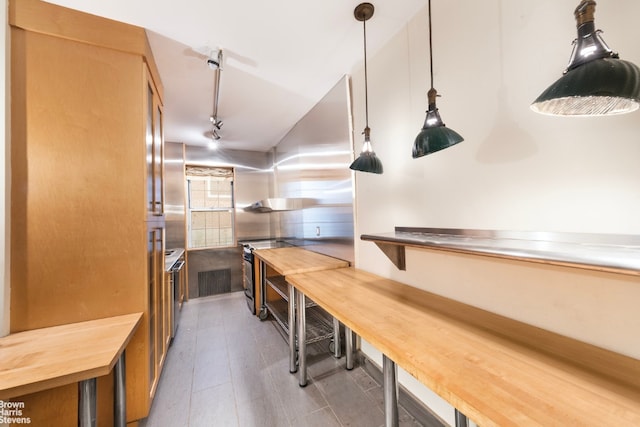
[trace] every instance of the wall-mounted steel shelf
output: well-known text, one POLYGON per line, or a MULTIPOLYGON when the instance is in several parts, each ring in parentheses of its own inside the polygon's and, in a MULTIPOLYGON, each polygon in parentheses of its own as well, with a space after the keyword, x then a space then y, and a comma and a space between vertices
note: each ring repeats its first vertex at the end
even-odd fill
POLYGON ((378 234, 363 234, 360 239, 374 242, 394 264, 399 270, 406 270, 405 247, 447 251, 496 257, 624 274, 640 276, 640 235, 597 234, 593 233, 530 232, 460 229, 396 227, 394 232, 378 234))

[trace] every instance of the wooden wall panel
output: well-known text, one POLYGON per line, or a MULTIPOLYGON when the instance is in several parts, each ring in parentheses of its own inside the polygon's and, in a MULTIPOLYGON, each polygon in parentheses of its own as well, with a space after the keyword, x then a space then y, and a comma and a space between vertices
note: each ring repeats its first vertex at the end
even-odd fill
MULTIPOLYGON (((149 407, 149 345, 145 184, 145 116, 146 64, 149 60, 141 55, 82 42, 40 31, 29 31, 11 26, 12 48, 12 226, 11 245, 12 257, 11 332, 136 312, 145 312, 141 325, 127 348, 127 410, 129 421, 146 417, 149 407)), ((35 419, 56 419, 61 411, 76 416, 77 390, 74 386, 22 397, 35 419)), ((110 425, 112 376, 100 380, 99 408, 100 424, 110 425)), ((50 7, 41 1, 11 2, 12 10, 18 5, 50 7)), ((74 12, 74 23, 87 28, 84 14, 74 12)), ((93 32, 100 32, 99 21, 92 18, 93 32)), ((70 425, 63 418, 54 425, 70 425)))
POLYGON ((146 281, 146 251, 143 141, 134 137, 142 134, 143 113, 140 95, 142 60, 134 56, 43 35, 26 33, 25 87, 14 87, 13 96, 27 99, 23 111, 13 111, 14 119, 26 122, 25 138, 12 138, 17 155, 11 160, 15 176, 12 198, 15 217, 24 219, 23 227, 13 230, 12 254, 13 264, 11 327, 12 332, 145 310, 145 296, 135 288, 146 281))

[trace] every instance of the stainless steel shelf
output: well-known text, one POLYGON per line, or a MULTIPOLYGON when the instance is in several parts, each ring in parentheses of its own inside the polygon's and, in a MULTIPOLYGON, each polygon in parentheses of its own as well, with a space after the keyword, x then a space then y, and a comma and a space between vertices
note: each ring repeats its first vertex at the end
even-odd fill
MULTIPOLYGON (((306 309, 306 334, 307 336, 306 343, 310 344, 327 339, 333 338, 333 321, 330 315, 319 306, 315 305, 306 309)), ((285 332, 285 336, 289 334, 288 315, 288 302, 282 299, 266 302, 267 308, 283 331, 285 332)))
POLYGON ((640 275, 640 235, 620 235, 585 233, 531 232, 484 230, 447 229, 396 227, 393 233, 367 234, 361 235, 362 240, 374 242, 400 270, 406 270, 405 247, 447 251, 489 256, 602 271, 631 275, 640 275))
POLYGON ((267 308, 274 318, 279 325, 285 333, 285 335, 289 335, 289 327, 287 318, 288 310, 288 303, 283 300, 274 300, 266 303, 267 308))
MULTIPOLYGON (((266 283, 278 293, 285 301, 289 301, 289 293, 288 284, 283 276, 272 276, 266 278, 266 283)), ((307 297, 305 307, 311 307, 316 306, 316 303, 307 297)))
POLYGON ((289 301, 289 294, 288 285, 285 280, 284 276, 272 276, 266 278, 266 283, 280 295, 285 301, 289 301))
POLYGON ((311 344, 320 341, 334 337, 333 336, 333 328, 332 319, 320 306, 314 306, 306 309, 306 327, 307 325, 306 334, 307 335, 306 342, 307 344, 311 344))

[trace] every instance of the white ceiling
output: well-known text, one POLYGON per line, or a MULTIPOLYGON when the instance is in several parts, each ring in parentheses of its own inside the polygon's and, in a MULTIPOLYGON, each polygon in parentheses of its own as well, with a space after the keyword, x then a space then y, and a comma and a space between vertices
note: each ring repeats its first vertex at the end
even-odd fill
MULTIPOLYGON (((181 0, 47 0, 56 4, 149 29, 149 39, 165 90, 164 109, 165 140, 195 145, 210 145, 211 139, 206 135, 212 130, 209 118, 213 114, 215 72, 206 65, 206 60, 222 48, 224 60, 221 75, 218 115, 224 124, 220 132, 220 148, 266 151, 273 147, 333 86, 339 79, 361 63, 363 58, 363 25, 353 17, 353 10, 361 2, 357 0, 322 0, 314 2, 306 0, 181 0)), ((426 4, 426 0, 374 0, 375 14, 367 23, 367 51, 369 58, 393 36, 426 4)))

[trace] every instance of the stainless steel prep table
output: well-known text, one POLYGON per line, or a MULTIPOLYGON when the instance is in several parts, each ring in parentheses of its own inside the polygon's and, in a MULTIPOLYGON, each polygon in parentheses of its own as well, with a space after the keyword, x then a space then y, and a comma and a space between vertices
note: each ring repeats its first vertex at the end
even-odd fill
MULTIPOLYGON (((349 266, 349 262, 339 259, 297 247, 286 247, 271 249, 259 249, 254 251, 254 256, 260 261, 261 319, 267 310, 266 297, 266 292, 267 283, 287 301, 287 331, 289 347, 290 372, 293 373, 299 370, 300 380, 300 386, 306 385, 306 348, 307 340, 299 337, 297 349, 299 354, 298 363, 296 363, 296 293, 294 288, 286 282, 286 276, 293 274, 340 268, 349 266), (277 277, 268 281, 266 271, 268 266, 280 275, 281 279, 277 277)), ((333 322, 334 351, 336 356, 340 356, 339 324, 334 317, 333 322)), ((282 327, 284 322, 281 312, 273 307, 274 317, 279 318, 282 327)), ((303 334, 306 338, 306 327, 303 334)))

